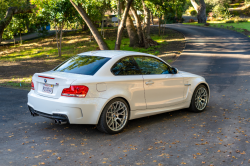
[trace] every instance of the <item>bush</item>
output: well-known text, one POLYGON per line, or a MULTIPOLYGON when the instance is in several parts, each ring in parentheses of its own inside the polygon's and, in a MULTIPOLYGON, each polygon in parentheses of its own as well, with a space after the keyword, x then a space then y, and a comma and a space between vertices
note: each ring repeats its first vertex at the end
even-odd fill
POLYGON ((244 22, 248 22, 248 19, 241 18, 237 16, 237 17, 232 18, 228 20, 226 20, 226 23, 233 23, 244 22))
POLYGON ((248 22, 248 19, 241 19, 239 20, 237 21, 239 22, 248 22))
POLYGON ((191 16, 196 16, 197 14, 196 10, 191 10, 190 13, 191 16))
POLYGON ((228 19, 232 16, 231 15, 228 9, 225 5, 218 3, 220 4, 218 4, 215 6, 214 6, 212 11, 215 17, 221 17, 227 19, 228 19))
POLYGON ((197 13, 196 11, 193 7, 189 7, 186 11, 185 13, 190 16, 194 16, 198 14, 197 13))
POLYGON ((213 20, 218 21, 220 21, 225 20, 223 18, 219 17, 218 17, 213 20))
POLYGON ((234 23, 234 20, 226 20, 225 23, 234 23))

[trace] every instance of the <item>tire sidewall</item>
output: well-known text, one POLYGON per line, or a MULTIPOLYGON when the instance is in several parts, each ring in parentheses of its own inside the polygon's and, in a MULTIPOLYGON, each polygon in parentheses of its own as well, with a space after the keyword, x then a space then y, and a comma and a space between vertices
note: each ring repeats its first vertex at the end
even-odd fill
POLYGON ((130 114, 130 108, 125 100, 124 100, 120 98, 115 98, 108 102, 108 103, 104 108, 101 115, 100 120, 99 118, 98 129, 101 130, 103 132, 110 134, 115 134, 119 133, 126 127, 129 120, 130 114), (109 128, 107 124, 106 119, 107 112, 111 104, 112 104, 117 101, 119 101, 126 105, 128 111, 127 114, 127 119, 124 126, 123 127, 123 128, 117 131, 114 131, 109 128))
POLYGON ((190 105, 189 110, 193 112, 203 112, 206 108, 208 103, 207 101, 206 105, 203 110, 200 110, 196 108, 195 103, 195 96, 199 88, 200 89, 202 87, 206 89, 207 95, 207 100, 208 102, 209 95, 207 87, 201 84, 202 85, 198 85, 194 91, 190 105))

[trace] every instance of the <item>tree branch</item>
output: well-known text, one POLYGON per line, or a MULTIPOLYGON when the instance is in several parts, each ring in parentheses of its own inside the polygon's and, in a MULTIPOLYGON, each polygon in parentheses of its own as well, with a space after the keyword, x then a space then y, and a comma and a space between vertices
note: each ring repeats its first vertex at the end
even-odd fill
POLYGON ((0 44, 2 40, 2 35, 4 31, 4 29, 8 26, 12 19, 13 15, 17 14, 26 13, 32 13, 32 9, 35 8, 35 5, 31 5, 29 4, 29 0, 27 0, 27 6, 25 7, 9 7, 4 18, 0 21, 0 44))
POLYGON ((191 3, 198 14, 198 9, 199 5, 197 4, 195 0, 190 0, 191 2, 191 3))
POLYGON ((76 5, 72 0, 70 0, 71 3, 75 8, 81 16, 89 28, 95 39, 98 45, 101 50, 109 50, 109 48, 105 41, 103 39, 96 27, 94 25, 92 21, 89 17, 84 9, 83 9, 81 4, 76 5))

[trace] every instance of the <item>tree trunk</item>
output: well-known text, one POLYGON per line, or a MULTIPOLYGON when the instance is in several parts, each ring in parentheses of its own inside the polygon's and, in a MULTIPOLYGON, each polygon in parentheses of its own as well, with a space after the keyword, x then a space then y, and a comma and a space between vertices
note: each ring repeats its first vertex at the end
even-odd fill
POLYGON ((195 0, 191 0, 191 2, 193 6, 197 12, 197 15, 198 23, 206 23, 206 6, 204 0, 199 0, 199 5, 197 4, 195 0))
POLYGON ((121 2, 120 1, 122 0, 118 0, 117 3, 117 8, 118 14, 117 14, 118 28, 120 24, 121 10, 121 2))
POLYGON ((146 6, 144 2, 144 0, 142 0, 143 7, 144 13, 144 19, 145 17, 144 23, 143 30, 146 37, 146 39, 151 39, 150 34, 150 14, 149 10, 146 6))
POLYGON ((152 12, 151 14, 151 20, 153 25, 154 25, 153 16, 152 12))
POLYGON ((161 34, 161 16, 159 16, 158 19, 158 36, 162 35, 161 34))
POLYGON ((60 35, 59 44, 60 42, 59 51, 59 57, 63 56, 62 55, 61 50, 62 44, 62 40, 63 30, 62 32, 63 28, 63 24, 64 25, 62 21, 62 24, 60 26, 60 35))
POLYGON ((20 31, 20 44, 22 44, 22 40, 21 33, 20 31))
POLYGON ((136 22, 137 32, 139 40, 139 44, 142 48, 144 45, 143 38, 143 34, 142 29, 140 17, 137 15, 137 11, 135 10, 133 6, 131 6, 130 9, 134 17, 136 22))
POLYGON ((127 30, 130 40, 130 45, 128 46, 133 47, 138 47, 139 45, 139 39, 135 28, 132 20, 130 15, 128 14, 126 21, 126 26, 127 30))
POLYGON ((102 50, 109 50, 109 48, 105 41, 103 39, 96 27, 95 27, 93 23, 85 11, 82 7, 80 3, 79 2, 77 6, 72 0, 70 0, 70 1, 75 8, 84 20, 92 33, 101 51, 102 50))
POLYGON ((59 29, 58 31, 58 27, 55 23, 56 27, 56 39, 58 51, 59 58, 60 56, 60 52, 58 40, 58 35, 59 29))
POLYGON ((150 36, 150 14, 149 10, 146 6, 144 2, 144 0, 142 0, 143 7, 144 13, 144 19, 145 17, 144 21, 143 32, 143 36, 144 44, 145 48, 147 48, 154 45, 159 45, 156 41, 152 40, 150 36))
POLYGON ((117 38, 115 46, 115 50, 120 50, 120 46, 122 38, 122 34, 124 29, 126 20, 127 18, 128 12, 133 1, 134 0, 128 0, 127 3, 126 7, 123 14, 120 24, 118 28, 117 34, 117 38))
POLYGON ((11 21, 14 14, 27 13, 32 13, 32 10, 31 9, 35 8, 35 5, 31 5, 30 6, 29 1, 27 1, 27 5, 24 7, 9 7, 4 18, 0 21, 0 44, 2 40, 2 35, 4 31, 4 29, 8 26, 11 21))

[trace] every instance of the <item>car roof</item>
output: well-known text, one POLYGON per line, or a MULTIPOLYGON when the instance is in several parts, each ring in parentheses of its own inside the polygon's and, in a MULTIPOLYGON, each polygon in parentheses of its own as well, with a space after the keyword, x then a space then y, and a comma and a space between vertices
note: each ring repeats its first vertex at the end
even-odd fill
POLYGON ((99 50, 97 51, 91 51, 78 54, 79 55, 87 55, 94 56, 107 57, 112 58, 117 56, 132 55, 145 55, 149 56, 149 54, 142 53, 138 52, 131 51, 115 50, 99 50))

